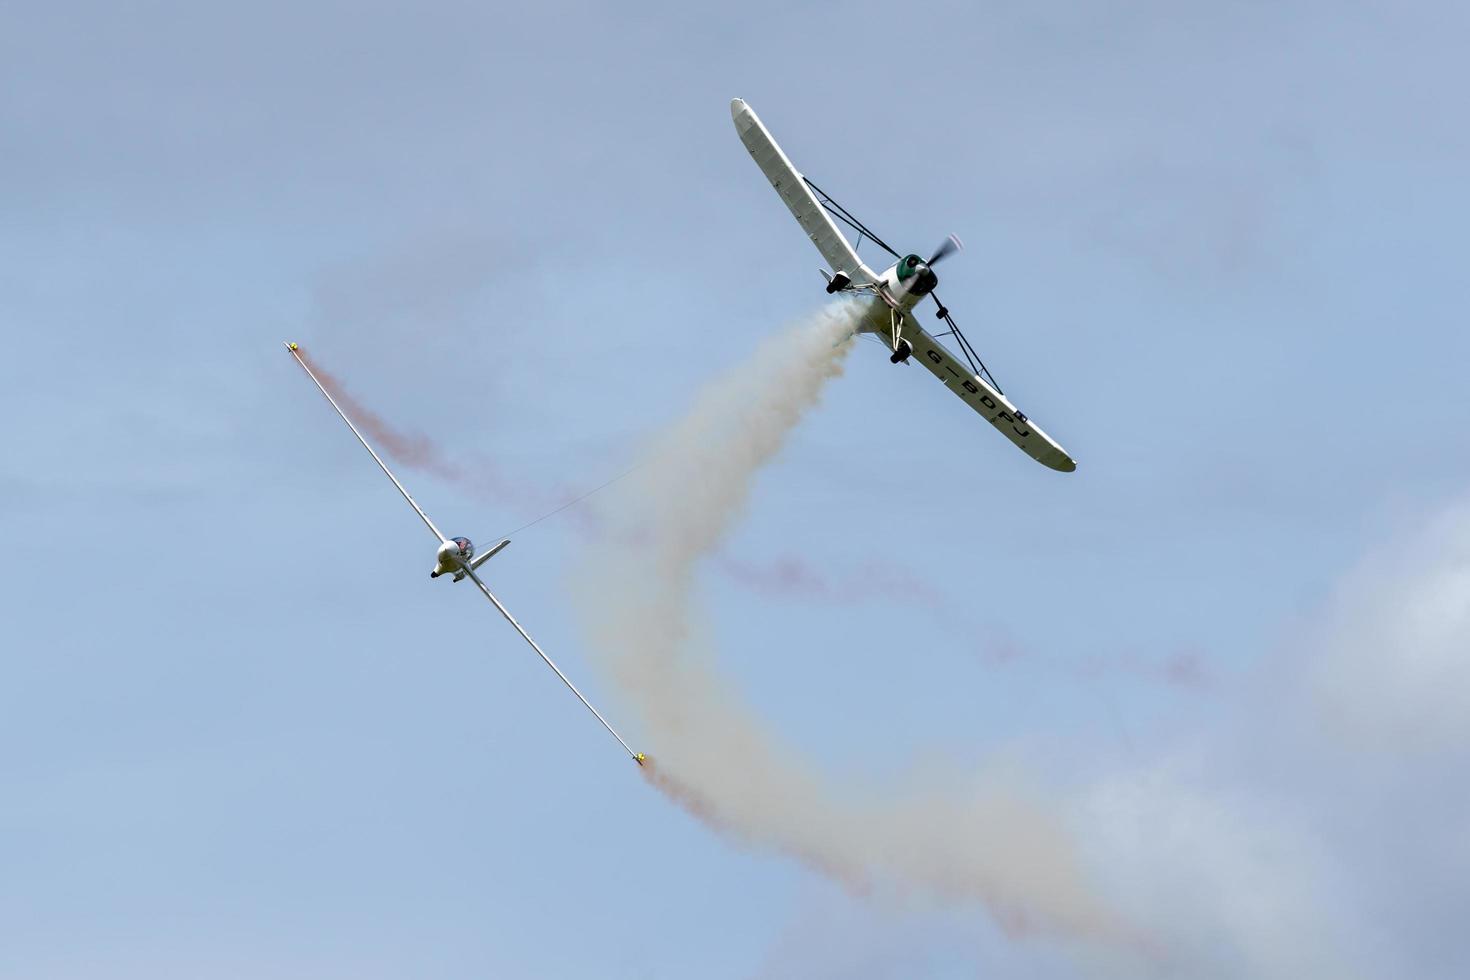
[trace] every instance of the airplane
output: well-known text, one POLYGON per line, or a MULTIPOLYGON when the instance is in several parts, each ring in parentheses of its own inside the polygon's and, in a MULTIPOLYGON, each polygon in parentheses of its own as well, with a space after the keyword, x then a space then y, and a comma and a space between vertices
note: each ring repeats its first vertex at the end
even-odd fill
POLYGON ((740 139, 761 170, 831 268, 830 274, 824 270, 828 294, 849 293, 868 297, 857 332, 875 333, 890 349, 893 364, 907 363, 917 353, 919 362, 1026 454, 1049 468, 1062 472, 1075 472, 1076 463, 1057 442, 1040 429, 1006 397, 934 291, 939 281, 932 267, 963 246, 953 234, 926 259, 915 253, 901 255, 795 168, 751 107, 738 97, 731 102, 732 117, 740 139), (866 238, 893 257, 894 263, 879 275, 865 264, 836 222, 840 222, 856 233, 859 247, 866 238), (935 299, 937 315, 949 329, 936 337, 920 326, 914 308, 927 296, 935 299), (963 362, 940 342, 938 337, 953 337, 963 356, 963 362))
POLYGON ((510 539, 504 539, 486 552, 477 556, 472 540, 462 536, 451 537, 444 535, 375 451, 309 366, 296 343, 288 341, 285 346, 361 444, 439 542, 430 578, 451 574, 453 583, 468 577, 499 612, 622 747, 639 767, 648 762, 645 753, 635 752, 542 649, 509 611, 488 588, 476 573, 482 565, 509 545, 510 539))

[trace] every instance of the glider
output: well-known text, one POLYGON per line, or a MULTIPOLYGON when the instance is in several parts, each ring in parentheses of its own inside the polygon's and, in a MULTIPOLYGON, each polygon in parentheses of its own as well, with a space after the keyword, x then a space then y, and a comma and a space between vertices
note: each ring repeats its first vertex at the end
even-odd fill
POLYGON ((864 295, 868 301, 859 330, 876 334, 890 346, 892 363, 906 363, 913 355, 944 384, 1030 457, 1056 471, 1073 472, 1077 465, 1064 449, 1008 400, 934 291, 939 281, 932 266, 962 246, 958 238, 951 236, 926 259, 917 254, 900 255, 795 167, 748 104, 737 98, 730 103, 733 122, 743 144, 832 270, 825 273, 828 294, 847 293, 864 295), (838 221, 857 233, 858 246, 867 238, 894 258, 894 264, 880 274, 866 266, 840 228, 838 221), (917 321, 915 306, 928 295, 934 297, 938 316, 949 329, 937 337, 927 332, 917 321), (953 337, 963 356, 963 361, 941 343, 938 337, 953 337))
POLYGON ((362 445, 439 542, 430 578, 452 574, 454 583, 469 577, 489 601, 615 739, 635 762, 641 766, 646 763, 646 755, 633 750, 551 659, 488 588, 476 573, 485 562, 508 546, 510 539, 504 539, 489 550, 477 556, 472 541, 465 537, 447 537, 414 499, 360 432, 303 358, 297 344, 288 341, 285 346, 362 445))

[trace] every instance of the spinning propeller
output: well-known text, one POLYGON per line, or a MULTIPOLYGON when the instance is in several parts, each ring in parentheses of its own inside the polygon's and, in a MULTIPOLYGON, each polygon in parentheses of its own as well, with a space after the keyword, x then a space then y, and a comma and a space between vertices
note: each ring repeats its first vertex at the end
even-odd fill
POLYGON ((941 243, 927 261, 926 264, 932 267, 935 263, 956 251, 963 249, 963 242, 955 235, 951 234, 941 243))
MULTIPOLYGON (((939 245, 929 259, 926 264, 931 267, 940 260, 955 252, 963 249, 963 243, 956 235, 951 234, 939 245)), ((947 319, 949 310, 935 297, 935 302, 938 307, 937 316, 941 319, 947 319)))

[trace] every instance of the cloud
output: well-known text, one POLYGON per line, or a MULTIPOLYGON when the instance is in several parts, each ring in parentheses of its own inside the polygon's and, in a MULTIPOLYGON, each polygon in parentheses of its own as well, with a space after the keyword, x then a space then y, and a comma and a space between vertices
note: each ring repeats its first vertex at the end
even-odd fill
MULTIPOLYGON (((1081 804, 1083 843, 1108 894, 1152 938, 1156 955, 1147 961, 1145 975, 1165 977, 1232 978, 1354 977, 1353 958, 1343 949, 1342 911, 1333 897, 1331 863, 1319 837, 1294 816, 1294 807, 1216 770, 1223 762, 1219 748, 1155 748, 1154 761, 1104 776, 1085 793, 1081 804)), ((1139 962, 1111 964, 1122 975, 1137 975, 1139 962)))
POLYGON ((1313 707, 1329 730, 1351 741, 1354 748, 1397 752, 1462 753, 1470 748, 1470 502, 1450 507, 1404 539, 1377 550, 1365 557, 1339 586, 1322 621, 1310 631, 1307 641, 1313 648, 1307 679, 1313 707))

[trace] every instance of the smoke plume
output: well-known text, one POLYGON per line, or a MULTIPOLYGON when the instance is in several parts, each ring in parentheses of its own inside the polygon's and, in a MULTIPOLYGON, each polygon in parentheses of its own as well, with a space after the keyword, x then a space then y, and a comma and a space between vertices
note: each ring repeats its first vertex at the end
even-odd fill
POLYGON ((779 736, 745 701, 718 669, 695 592, 696 568, 713 556, 743 511, 756 478, 841 369, 855 321, 856 308, 840 303, 762 346, 750 360, 704 389, 692 409, 663 436, 646 466, 603 501, 602 516, 612 531, 607 541, 639 540, 643 547, 592 546, 574 576, 573 596, 592 648, 605 654, 618 685, 640 716, 656 758, 649 781, 712 828, 745 844, 793 856, 850 888, 895 887, 942 899, 983 902, 1001 926, 1013 932, 1041 929, 1077 936, 1120 937, 1123 928, 1091 893, 1072 855, 1071 842, 1047 812, 1009 779, 994 774, 977 781, 948 773, 925 781, 911 776, 872 786, 841 785, 779 736))

